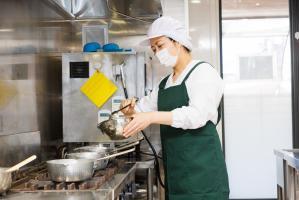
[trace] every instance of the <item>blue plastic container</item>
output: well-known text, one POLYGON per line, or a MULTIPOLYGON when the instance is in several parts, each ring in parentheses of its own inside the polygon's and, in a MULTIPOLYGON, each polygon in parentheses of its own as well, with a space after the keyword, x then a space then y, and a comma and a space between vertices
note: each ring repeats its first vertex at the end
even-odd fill
POLYGON ((83 52, 97 52, 100 48, 101 50, 101 45, 97 42, 89 42, 91 43, 87 43, 84 45, 83 52))

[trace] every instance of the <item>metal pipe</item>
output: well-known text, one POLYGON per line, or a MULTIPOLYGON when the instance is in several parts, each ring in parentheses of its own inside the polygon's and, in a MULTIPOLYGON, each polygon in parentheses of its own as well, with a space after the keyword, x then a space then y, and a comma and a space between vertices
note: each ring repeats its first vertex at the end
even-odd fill
POLYGON ((149 200, 153 200, 153 168, 149 167, 147 170, 147 199, 149 200))

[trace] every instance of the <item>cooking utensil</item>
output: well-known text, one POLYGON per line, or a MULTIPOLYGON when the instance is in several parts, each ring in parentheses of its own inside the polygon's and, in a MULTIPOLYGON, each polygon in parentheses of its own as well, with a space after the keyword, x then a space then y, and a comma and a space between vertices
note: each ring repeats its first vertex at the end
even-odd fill
POLYGON ((6 172, 8 168, 0 168, 0 193, 2 193, 6 191, 11 187, 12 179, 11 172, 6 172))
MULTIPOLYGON (((74 159, 84 159, 82 158, 91 159, 96 159, 113 153, 116 152, 126 149, 130 147, 136 146, 140 142, 140 138, 139 140, 128 143, 123 144, 114 149, 112 148, 104 147, 101 145, 95 145, 80 147, 73 150, 74 151, 73 153, 65 154, 65 158, 66 157, 74 159)), ((103 169, 108 165, 109 161, 113 160, 113 158, 110 158, 110 159, 99 161, 95 161, 95 169, 103 169)))
POLYGON ((111 115, 109 119, 102 122, 97 126, 101 131, 109 136, 111 140, 119 140, 126 139, 123 135, 123 128, 129 123, 130 119, 125 116, 119 115, 111 115))
POLYGON ((96 71, 84 84, 80 89, 82 93, 84 93, 97 107, 101 107, 112 95, 116 92, 117 88, 114 84, 114 83, 109 80, 104 74, 98 71, 96 71))
POLYGON ((93 161, 94 163, 94 168, 95 170, 104 169, 107 167, 109 160, 109 159, 100 160, 96 160, 103 157, 107 155, 109 155, 104 152, 80 152, 76 153, 71 153, 67 154, 67 157, 71 159, 88 159, 93 161))
MULTIPOLYGON (((113 158, 117 156, 122 155, 135 150, 134 148, 127 151, 120 152, 120 153, 111 154, 95 152, 87 152, 71 153, 67 154, 67 157, 71 159, 86 159, 93 160, 94 162, 94 169, 98 170, 99 169, 103 169, 107 167, 108 163, 110 158, 113 158), (113 156, 111 157, 106 157, 108 156, 113 156), (107 159, 104 159, 105 158, 107 159)), ((136 141, 135 143, 130 144, 113 150, 113 152, 118 151, 123 149, 128 148, 134 145, 136 145, 136 141)))
POLYGON ((17 164, 12 167, 8 168, 0 168, 0 193, 4 192, 10 188, 12 182, 12 178, 11 174, 12 172, 17 170, 23 166, 31 162, 36 159, 36 156, 34 155, 30 157, 17 164))
POLYGON ((136 141, 122 145, 121 145, 117 147, 108 153, 118 152, 116 151, 118 151, 129 148, 130 147, 135 146, 139 144, 139 140, 136 141))
POLYGON ((113 151, 113 148, 108 147, 104 147, 100 145, 101 146, 97 145, 91 145, 89 146, 85 146, 76 148, 72 151, 81 152, 92 152, 101 153, 105 153, 113 151))
POLYGON ((36 159, 37 158, 36 155, 34 155, 30 156, 30 157, 15 165, 14 166, 7 169, 6 172, 12 172, 18 170, 20 169, 18 168, 20 168, 36 159))
POLYGON ((94 162, 93 160, 83 159, 60 159, 56 160, 53 160, 47 161, 47 167, 50 179, 57 182, 76 182, 85 180, 91 178, 93 174, 94 170, 94 162))
POLYGON ((126 108, 132 105, 130 104, 127 105, 119 109, 112 112, 111 115, 114 115, 126 108))
MULTIPOLYGON (((117 113, 126 108, 130 106, 132 104, 129 104, 113 112, 112 113, 109 118, 109 119, 102 122, 97 125, 97 127, 103 132, 101 133, 107 134, 110 138, 112 140, 118 140, 127 139, 122 135, 123 133, 123 128, 128 124, 131 119, 123 115, 117 115, 117 113)), ((137 97, 136 99, 136 103, 138 101, 137 97)))
POLYGON ((130 152, 135 151, 135 148, 133 148, 128 150, 95 159, 96 160, 90 159, 63 159, 53 160, 47 161, 47 167, 49 175, 49 176, 53 181, 60 182, 76 182, 85 180, 91 178, 93 174, 94 170, 94 162, 104 160, 126 154, 130 152))
POLYGON ((106 147, 102 146, 101 144, 99 145, 92 145, 80 147, 74 149, 72 150, 76 152, 74 153, 81 152, 90 152, 103 153, 107 153, 112 154, 110 153, 116 152, 121 150, 126 149, 130 147, 135 146, 138 144, 139 144, 140 140, 144 139, 142 138, 128 143, 125 143, 114 148, 106 147))

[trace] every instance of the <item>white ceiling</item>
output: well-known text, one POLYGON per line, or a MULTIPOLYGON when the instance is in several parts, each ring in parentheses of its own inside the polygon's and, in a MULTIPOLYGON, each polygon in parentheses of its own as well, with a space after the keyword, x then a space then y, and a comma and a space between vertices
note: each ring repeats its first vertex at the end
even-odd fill
POLYGON ((222 17, 226 19, 229 18, 253 18, 274 17, 287 17, 289 12, 289 9, 288 0, 222 0, 222 17))

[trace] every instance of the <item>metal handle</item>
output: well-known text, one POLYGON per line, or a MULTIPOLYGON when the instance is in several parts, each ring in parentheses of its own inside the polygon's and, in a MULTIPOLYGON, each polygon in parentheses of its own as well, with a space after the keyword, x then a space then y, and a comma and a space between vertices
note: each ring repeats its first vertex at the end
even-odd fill
POLYGON ((96 158, 97 161, 101 160, 115 157, 125 154, 135 151, 135 146, 134 148, 121 152, 110 155, 97 159, 96 158))
MULTIPOLYGON (((117 110, 112 112, 111 115, 111 116, 117 113, 126 108, 130 106, 132 104, 129 104, 117 110)), ((134 98, 136 103, 137 102, 138 102, 139 99, 138 98, 134 98)))
POLYGON ((33 155, 19 163, 10 168, 5 171, 8 172, 12 172, 17 170, 27 164, 31 162, 37 158, 37 156, 35 155, 33 155))
POLYGON ((139 140, 128 144, 123 145, 117 148, 116 148, 109 152, 110 153, 125 149, 130 147, 135 146, 138 144, 139 144, 139 140))

